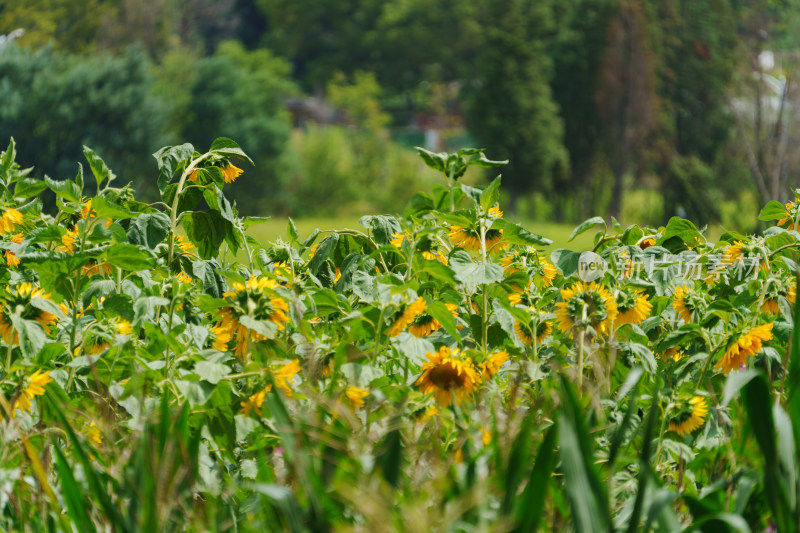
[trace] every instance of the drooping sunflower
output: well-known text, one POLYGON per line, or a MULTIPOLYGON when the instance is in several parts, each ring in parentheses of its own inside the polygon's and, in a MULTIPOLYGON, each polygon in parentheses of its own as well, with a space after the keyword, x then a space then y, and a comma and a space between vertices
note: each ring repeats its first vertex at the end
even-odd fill
POLYGON ((571 334, 573 327, 578 326, 589 326, 598 334, 603 335, 608 333, 618 314, 616 299, 601 285, 595 282, 587 284, 580 281, 567 288, 561 290, 562 301, 555 304, 557 308, 555 312, 558 320, 559 327, 562 332, 571 334))
POLYGON ((391 336, 397 336, 408 326, 414 322, 416 318, 426 310, 427 306, 426 302, 422 297, 418 297, 415 301, 410 304, 402 304, 400 310, 395 314, 396 318, 387 333, 391 336))
MULTIPOLYGON (((466 228, 459 226, 451 226, 448 235, 454 246, 460 247, 470 252, 477 252, 481 250, 480 232, 473 228, 466 228)), ((499 253, 508 248, 508 243, 502 241, 503 233, 503 229, 497 229, 491 228, 485 231, 485 244, 487 253, 499 253)))
MULTIPOLYGON (((31 401, 37 396, 42 396, 45 392, 44 387, 49 383, 53 381, 48 372, 37 371, 27 378, 27 384, 21 392, 14 405, 15 408, 21 411, 31 411, 31 401)), ((12 411, 12 417, 15 415, 12 411)))
MULTIPOLYGON (((408 326, 408 331, 413 335, 420 338, 428 336, 442 327, 441 323, 427 312, 422 312, 414 317, 412 321, 408 326)), ((458 307, 456 304, 446 303, 444 304, 454 317, 458 317, 457 309, 458 307)))
MULTIPOLYGON (((16 255, 15 253, 10 251, 11 250, 6 250, 4 255, 6 262, 8 266, 15 267, 19 265, 21 261, 16 255)), ((22 233, 17 233, 10 238, 10 242, 17 244, 22 244, 24 237, 22 233)))
POLYGON ((293 391, 289 385, 289 383, 293 380, 294 376, 300 372, 301 369, 298 358, 286 364, 273 373, 275 386, 282 391, 289 397, 293 396, 293 391))
POLYGON ((472 361, 468 358, 461 358, 458 348, 451 349, 444 345, 435 352, 427 354, 428 361, 423 364, 422 373, 415 383, 424 394, 433 393, 438 404, 444 407, 449 406, 453 400, 458 405, 474 392, 482 380, 472 361))
POLYGON ((683 436, 691 433, 702 426, 708 413, 708 407, 705 398, 699 396, 683 397, 677 401, 674 408, 678 411, 670 417, 669 429, 683 436))
POLYGON ((643 250, 655 245, 656 244, 656 240, 654 238, 650 237, 646 237, 639 241, 638 246, 643 250))
POLYGON ((672 306, 680 317, 688 324, 692 321, 694 317, 698 317, 705 311, 706 302, 704 294, 696 290, 692 287, 686 286, 679 286, 675 288, 672 306))
POLYGON ((793 308, 796 300, 796 282, 792 279, 775 279, 768 285, 767 293, 760 311, 773 314, 780 314, 780 309, 778 301, 783 296, 793 308))
POLYGON ((638 324, 648 317, 652 309, 652 305, 648 300, 648 296, 644 294, 640 291, 629 287, 626 287, 619 290, 617 296, 616 301, 619 314, 616 320, 617 325, 628 324, 638 324))
POLYGON ((45 333, 49 334, 51 326, 58 321, 56 316, 33 305, 32 300, 35 296, 49 301, 50 296, 39 287, 34 287, 29 281, 13 287, 5 287, 0 294, 0 301, 2 305, 0 309, 0 335, 7 345, 19 343, 19 337, 12 323, 11 315, 17 313, 24 319, 37 321, 43 328, 45 333))
POLYGON ((263 276, 258 278, 251 276, 245 284, 239 283, 233 283, 233 291, 222 294, 229 301, 230 305, 218 310, 219 323, 217 332, 229 334, 234 345, 234 352, 237 357, 244 358, 249 340, 258 341, 266 340, 263 335, 241 324, 240 318, 246 316, 257 321, 265 321, 273 323, 279 331, 284 329, 289 320, 288 313, 289 309, 288 302, 274 290, 279 286, 277 281, 263 276))
POLYGON ((773 323, 766 323, 743 331, 738 335, 733 337, 729 343, 725 353, 721 359, 715 364, 715 368, 725 374, 729 374, 733 370, 743 369, 746 365, 747 358, 757 355, 763 348, 762 342, 770 341, 773 337, 772 331, 773 323))
POLYGON ((23 220, 23 215, 16 209, 9 207, 3 207, 0 216, 0 233, 9 233, 15 231, 15 226, 21 224, 23 220))
POLYGON ((230 163, 226 166, 221 168, 225 184, 226 183, 232 183, 243 173, 242 169, 230 163))
POLYGON ((527 271, 532 281, 535 276, 539 276, 544 286, 547 287, 551 286, 553 281, 557 274, 557 271, 553 264, 545 258, 543 254, 530 246, 515 249, 501 257, 499 261, 504 268, 505 275, 509 275, 522 270, 527 271))
POLYGON ((501 350, 494 353, 483 362, 478 365, 482 379, 486 380, 497 374, 505 362, 509 359, 509 355, 506 350, 501 350))
POLYGON ((516 321, 514 325, 514 331, 517 337, 526 345, 531 346, 535 337, 538 346, 552 333, 552 325, 550 321, 545 320, 537 309, 530 307, 531 318, 526 322, 516 321))

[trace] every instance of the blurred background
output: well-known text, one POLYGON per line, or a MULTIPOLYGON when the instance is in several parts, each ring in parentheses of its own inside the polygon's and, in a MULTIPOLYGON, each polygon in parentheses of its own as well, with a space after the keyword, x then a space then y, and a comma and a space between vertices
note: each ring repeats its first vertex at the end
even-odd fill
MULTIPOLYGON (((797 67, 800 56, 800 0, 118 0, 0 0, 0 146, 15 137, 22 166, 35 166, 37 174, 62 179, 75 176, 83 143, 92 147, 144 196, 155 197, 155 163, 151 154, 163 145, 191 142, 202 152, 217 135, 234 138, 256 161, 230 190, 243 214, 307 217, 335 217, 401 211, 412 193, 428 188, 440 178, 419 163, 413 146, 448 152, 467 146, 485 147, 490 158, 511 160, 503 172, 506 211, 523 220, 573 223, 599 213, 630 223, 660 224, 675 215, 746 232, 755 229, 757 209, 771 199, 787 200, 800 170, 797 67)), ((469 182, 480 183, 487 177, 475 173, 469 182)))

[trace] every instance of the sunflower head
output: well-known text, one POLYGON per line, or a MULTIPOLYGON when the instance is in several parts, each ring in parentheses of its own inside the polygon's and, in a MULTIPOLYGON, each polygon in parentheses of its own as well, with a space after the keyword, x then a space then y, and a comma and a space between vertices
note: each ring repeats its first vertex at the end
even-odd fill
POLYGON ((618 314, 616 299, 601 285, 594 282, 588 283, 578 282, 568 288, 561 290, 562 301, 556 304, 556 314, 561 332, 572 332, 573 327, 589 327, 597 334, 603 335, 608 333, 618 314))
POLYGON ((501 350, 494 353, 483 362, 478 365, 482 379, 486 380, 497 374, 505 362, 509 360, 509 355, 506 350, 501 350))
POLYGON ((634 289, 630 287, 624 287, 619 290, 617 294, 616 301, 619 314, 616 322, 620 325, 628 323, 633 324, 638 324, 648 317, 652 309, 652 304, 648 301, 648 297, 639 290, 634 289))
POLYGON ((550 321, 544 319, 542 313, 533 307, 528 307, 532 317, 526 322, 516 321, 514 325, 514 331, 518 339, 526 345, 531 346, 535 337, 537 345, 541 345, 544 341, 552 332, 552 325, 550 321))
POLYGON ((794 201, 785 203, 786 215, 777 222, 778 226, 791 230, 795 230, 800 219, 800 196, 796 191, 794 201))
POLYGON ((725 374, 729 374, 731 371, 736 370, 745 369, 748 357, 753 357, 762 351, 764 342, 771 340, 773 337, 772 331, 773 325, 771 322, 754 327, 745 329, 731 337, 728 342, 726 350, 722 358, 715 364, 715 368, 725 374))
POLYGON ((2 207, 0 210, 0 231, 4 234, 13 232, 18 224, 19 226, 23 221, 23 217, 22 213, 15 209, 10 207, 2 207))
POLYGON ((39 298, 45 300, 50 300, 50 295, 45 293, 40 287, 35 287, 31 282, 25 282, 13 287, 5 287, 0 294, 0 301, 2 305, 0 309, 0 335, 7 344, 18 343, 18 336, 12 325, 11 316, 17 312, 23 319, 37 321, 44 329, 49 334, 49 329, 57 320, 56 316, 35 306, 33 298, 39 298))
POLYGON ((399 309, 395 312, 393 323, 387 333, 391 336, 397 336, 410 325, 415 325, 416 336, 425 336, 420 334, 428 329, 431 322, 423 317, 421 318, 419 323, 416 323, 418 317, 424 313, 427 308, 427 304, 422 297, 418 297, 416 300, 410 303, 404 302, 400 304, 399 309))
POLYGON ((770 279, 767 286, 763 305, 760 311, 773 314, 780 314, 779 300, 784 297, 793 307, 796 300, 796 281, 790 277, 778 277, 770 279))
POLYGON ((675 288, 672 305, 677 313, 686 323, 690 323, 695 318, 701 316, 705 309, 707 303, 703 292, 695 290, 693 287, 685 286, 680 286, 675 288))
POLYGON ((438 351, 427 354, 428 361, 423 364, 422 373, 416 382, 416 384, 424 394, 433 393, 438 404, 444 407, 449 406, 453 400, 458 404, 473 393, 481 382, 481 378, 472 361, 468 358, 462 356, 457 348, 452 349, 443 345, 438 351))
POLYGON ((698 396, 682 396, 675 401, 670 412, 669 429, 683 436, 691 433, 702 426, 708 413, 708 407, 705 398, 698 396))

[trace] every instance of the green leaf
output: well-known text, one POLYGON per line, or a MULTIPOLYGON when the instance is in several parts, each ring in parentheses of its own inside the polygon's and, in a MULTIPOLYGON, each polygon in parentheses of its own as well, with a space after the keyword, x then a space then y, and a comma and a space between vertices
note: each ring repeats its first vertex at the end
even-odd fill
POLYGON ((291 242, 298 242, 299 236, 297 228, 294 222, 289 216, 287 226, 287 234, 291 242))
POLYGON ((123 270, 135 271, 146 270, 153 268, 156 262, 155 256, 149 251, 133 244, 123 243, 118 243, 111 246, 106 252, 107 261, 111 264, 123 270))
POLYGON ((420 147, 415 147, 420 157, 428 167, 441 173, 446 174, 447 153, 435 153, 420 147))
POLYGON ((207 361, 200 361, 196 363, 194 371, 200 378, 213 384, 217 384, 222 378, 228 375, 231 371, 230 367, 224 364, 207 361))
POLYGON ((176 380, 174 383, 180 391, 184 398, 192 408, 204 405, 210 398, 214 391, 214 387, 211 383, 194 381, 176 380))
POLYGON ((336 233, 332 233, 322 240, 316 250, 314 256, 309 263, 308 269, 312 274, 316 275, 321 265, 328 257, 334 249, 339 240, 339 235, 336 233))
POLYGON ((82 193, 81 190, 75 182, 67 180, 60 181, 51 179, 51 178, 45 175, 44 179, 46 184, 58 197, 77 204, 81 204, 81 197, 82 193))
POLYGON ((92 509, 91 504, 85 496, 82 488, 78 486, 74 476, 60 445, 53 440, 53 444, 52 449, 55 456, 56 469, 61 483, 61 491, 70 518, 79 531, 94 532, 96 529, 88 514, 87 510, 92 509))
POLYGON ((29 198, 37 196, 43 191, 48 188, 48 184, 44 180, 26 177, 16 182, 14 190, 14 198, 29 198))
POLYGON ((165 213, 147 213, 136 216, 127 227, 126 234, 130 243, 137 245, 145 246, 151 250, 153 250, 161 243, 165 240, 169 233, 170 227, 170 219, 165 213))
POLYGON ((101 196, 97 196, 92 199, 91 209, 96 213, 98 218, 108 218, 116 220, 122 220, 140 216, 147 216, 130 211, 124 207, 115 203, 109 199, 101 196))
POLYGON ((364 228, 371 229, 374 239, 379 245, 388 244, 392 238, 392 234, 402 232, 401 226, 393 216, 381 215, 367 216, 362 216, 359 220, 359 224, 364 228))
POLYGON ((564 277, 568 277, 577 272, 579 261, 581 256, 581 252, 577 252, 565 249, 557 249, 551 253, 550 259, 556 267, 562 270, 564 277))
POLYGON ((107 184, 113 181, 116 177, 116 176, 101 158, 90 148, 84 145, 83 148, 83 153, 88 162, 92 172, 95 177, 98 191, 104 180, 108 180, 107 184))
MULTIPOLYGON (((537 454, 533 470, 522 494, 517 503, 515 515, 517 526, 514 531, 519 533, 537 532, 548 493, 548 489, 557 458, 557 446, 558 428, 556 423, 548 428, 537 454)), ((510 469, 518 466, 509 464, 510 469)))
POLYGON ((602 217, 596 216, 586 220, 580 224, 574 229, 569 238, 568 241, 571 241, 579 235, 598 225, 603 224, 605 228, 605 221, 602 217))
POLYGON ((201 212, 192 212, 187 215, 182 217, 182 224, 190 241, 197 247, 199 256, 203 259, 212 259, 218 255, 220 246, 225 238, 227 222, 216 211, 203 211, 201 212))
POLYGON ((160 192, 164 193, 166 187, 170 182, 178 169, 183 168, 188 164, 194 153, 194 148, 189 142, 181 145, 164 147, 152 155, 157 161, 159 173, 157 180, 157 185, 160 192))
POLYGON ((447 332, 450 335, 458 342, 462 339, 458 331, 456 320, 453 314, 442 301, 432 301, 427 307, 427 313, 437 320, 447 332))
POLYGON ((689 246, 695 246, 701 242, 702 237, 695 225, 690 221, 677 217, 672 217, 668 222, 664 232, 663 241, 666 241, 674 237, 678 238, 689 246))
POLYGON ((215 139, 211 146, 210 151, 226 157, 236 157, 246 161, 251 164, 254 164, 252 160, 246 154, 236 142, 228 138, 220 137, 215 139))
POLYGON ((787 211, 784 205, 778 201, 772 200, 766 204, 764 208, 762 208, 759 214, 758 219, 763 221, 778 220, 782 219, 788 215, 787 211))
POLYGON ((450 266, 455 273, 456 278, 466 285, 468 291, 472 293, 477 289, 478 285, 485 285, 502 281, 503 277, 503 267, 492 262, 480 263, 473 262, 469 254, 461 250, 458 250, 450 256, 450 266))
POLYGON ((503 230, 503 241, 513 244, 547 246, 552 244, 552 240, 529 231, 516 224, 502 220, 497 220, 492 227, 497 227, 503 230))
POLYGON ((278 327, 274 322, 262 320, 257 320, 247 315, 243 315, 239 319, 240 324, 251 330, 252 330, 268 339, 276 338, 275 337, 278 331, 278 327))
POLYGON ((10 318, 15 331, 19 338, 19 344, 24 358, 30 360, 34 358, 43 347, 46 340, 46 335, 41 325, 37 321, 23 319, 19 314, 13 313, 10 318))
POLYGON ((400 428, 396 428, 389 431, 378 446, 375 455, 375 463, 383 477, 391 486, 396 488, 399 484, 402 471, 402 466, 404 462, 403 453, 403 445, 400 428))

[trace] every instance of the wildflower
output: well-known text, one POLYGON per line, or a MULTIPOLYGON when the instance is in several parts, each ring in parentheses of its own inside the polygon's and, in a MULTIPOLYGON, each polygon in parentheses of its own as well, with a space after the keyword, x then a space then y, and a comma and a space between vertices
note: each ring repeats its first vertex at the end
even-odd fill
POLYGON ((233 183, 243 172, 243 170, 230 163, 227 166, 222 168, 222 172, 225 183, 233 183))
POLYGON ((481 372, 482 379, 488 379, 497 374, 502 366, 510 358, 506 350, 501 350, 491 355, 485 362, 479 364, 478 366, 481 372))
POLYGON ((345 390, 345 395, 354 409, 357 409, 363 407, 365 403, 364 398, 369 396, 369 392, 365 389, 356 387, 350 387, 345 390))
POLYGON ((398 336, 408 325, 413 323, 417 316, 424 312, 427 307, 427 305, 422 297, 418 297, 415 301, 403 309, 390 328, 388 332, 389 336, 398 336))
POLYGON ((728 347, 723 357, 715 364, 715 368, 725 374, 729 374, 732 370, 736 370, 745 366, 748 357, 754 356, 762 350, 762 342, 771 340, 773 337, 772 331, 773 323, 767 323, 750 329, 740 334, 733 342, 728 344, 728 347))
POLYGON ((291 382, 296 374, 300 372, 301 369, 298 358, 283 366, 275 373, 273 373, 276 387, 283 391, 287 396, 291 397, 293 393, 292 389, 289 386, 289 382, 291 382))
POLYGON ((460 403, 475 390, 480 383, 481 379, 471 360, 459 358, 459 350, 443 346, 438 351, 427 354, 428 361, 423 364, 422 373, 415 384, 424 394, 433 393, 438 404, 444 407, 449 406, 454 398, 456 405, 460 403))
POLYGON ((42 373, 40 369, 27 378, 27 385, 22 391, 20 395, 16 400, 15 407, 21 411, 31 411, 31 401, 37 396, 42 396, 45 392, 44 387, 53 380, 49 376, 49 371, 42 373))
POLYGON ((629 288, 624 288, 619 290, 616 300, 617 307, 619 314, 616 321, 618 325, 627 324, 638 324, 648 317, 652 309, 652 305, 648 300, 648 296, 643 294, 642 291, 629 288))
POLYGON ((22 224, 23 216, 18 210, 8 207, 4 207, 0 216, 0 232, 7 233, 14 231, 16 225, 22 224))
POLYGON ((679 411, 676 415, 670 417, 669 429, 683 436, 691 433, 703 425, 708 411, 707 403, 705 399, 699 396, 693 396, 690 398, 682 398, 677 407, 679 411))
POLYGON ((587 284, 583 282, 577 282, 569 288, 561 290, 562 301, 555 304, 557 308, 556 313, 561 331, 565 333, 570 332, 574 326, 589 326, 601 335, 609 332, 611 325, 617 317, 618 313, 616 300, 604 287, 594 282, 587 284))

